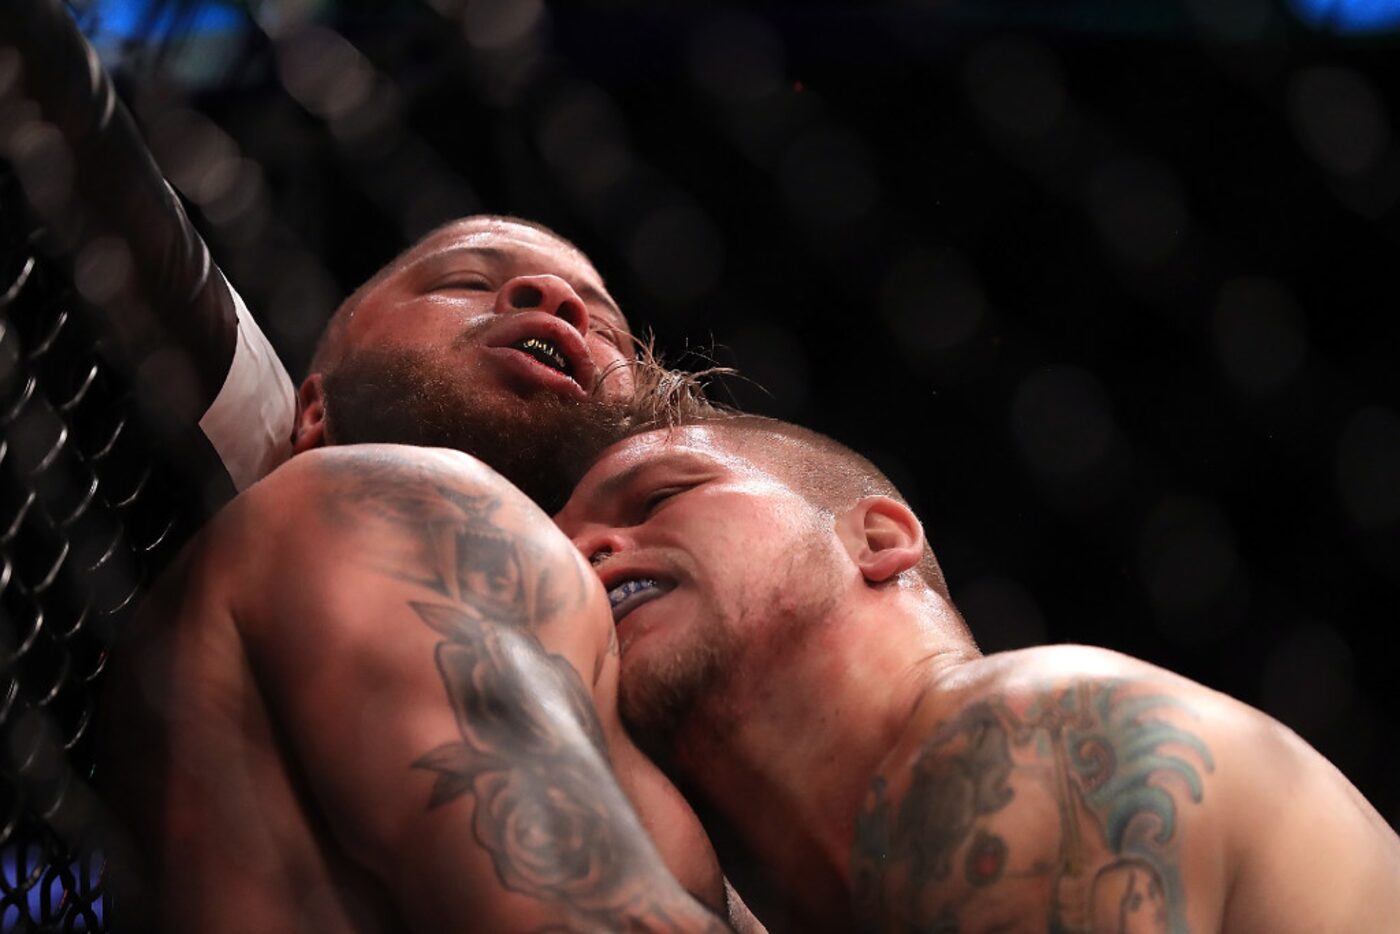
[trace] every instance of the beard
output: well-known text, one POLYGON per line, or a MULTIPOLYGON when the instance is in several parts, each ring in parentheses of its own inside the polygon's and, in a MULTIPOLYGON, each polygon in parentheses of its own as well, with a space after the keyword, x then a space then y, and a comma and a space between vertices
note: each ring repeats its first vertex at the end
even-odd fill
POLYGON ((668 762, 674 752, 673 743, 677 733, 691 719, 695 707, 702 701, 715 698, 722 691, 724 678, 732 671, 734 641, 728 629, 714 626, 692 629, 678 645, 663 647, 653 654, 644 649, 629 655, 624 644, 621 654, 618 691, 618 712, 637 746, 658 762, 668 762))
POLYGON ((455 449, 474 456, 504 476, 550 515, 562 508, 580 477, 603 450, 628 435, 631 422, 627 402, 591 398, 585 401, 563 399, 545 389, 523 397, 491 385, 473 384, 459 363, 435 359, 431 353, 401 349, 369 349, 347 354, 325 375, 323 385, 328 440, 334 444, 390 443, 455 449))
POLYGON ((837 607, 841 597, 842 564, 824 537, 830 530, 813 526, 811 537, 795 541, 781 562, 774 562, 742 584, 702 597, 697 607, 674 622, 677 631, 629 653, 625 639, 621 647, 618 713, 637 745, 657 762, 684 775, 686 768, 680 761, 687 736, 705 735, 720 743, 766 703, 753 688, 771 684, 786 666, 794 647, 806 643, 815 629, 825 624, 837 607))

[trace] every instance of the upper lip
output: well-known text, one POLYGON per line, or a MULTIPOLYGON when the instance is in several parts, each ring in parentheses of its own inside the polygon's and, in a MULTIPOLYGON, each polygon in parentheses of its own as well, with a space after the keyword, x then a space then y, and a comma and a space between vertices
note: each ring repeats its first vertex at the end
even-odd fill
POLYGON ((543 339, 555 345, 563 356, 570 370, 570 376, 585 392, 592 393, 596 383, 596 368, 583 336, 574 327, 558 317, 541 312, 521 312, 502 317, 499 324, 492 326, 484 343, 488 347, 508 348, 522 340, 533 337, 543 339))

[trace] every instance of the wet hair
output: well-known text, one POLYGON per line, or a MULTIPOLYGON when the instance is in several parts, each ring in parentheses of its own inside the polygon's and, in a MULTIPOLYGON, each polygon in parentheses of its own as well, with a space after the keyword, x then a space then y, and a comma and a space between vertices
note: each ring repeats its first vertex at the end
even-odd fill
MULTIPOLYGON (((725 431, 738 435, 738 452, 760 463, 821 512, 835 515, 855 505, 861 498, 874 495, 886 496, 908 507, 908 501, 887 476, 867 458, 827 435, 798 425, 737 410, 708 400, 704 381, 717 372, 687 373, 653 365, 640 371, 632 418, 635 433, 694 425, 721 425, 725 431)), ((917 572, 926 584, 946 599, 950 599, 946 579, 927 540, 917 572)))
POLYGON ((368 293, 407 264, 411 257, 423 244, 447 230, 470 223, 507 223, 536 230, 558 241, 581 255, 586 255, 575 243, 544 224, 514 215, 496 214, 476 214, 455 219, 442 224, 430 231, 398 254, 352 292, 338 307, 328 321, 316 343, 307 373, 325 373, 333 364, 346 324, 354 310, 368 293))

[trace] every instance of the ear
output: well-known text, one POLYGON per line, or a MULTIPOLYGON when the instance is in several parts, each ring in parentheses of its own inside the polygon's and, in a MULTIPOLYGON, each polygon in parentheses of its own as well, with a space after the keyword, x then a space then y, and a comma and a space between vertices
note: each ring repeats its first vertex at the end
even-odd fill
POLYGON ((879 583, 892 580, 904 571, 917 566, 923 557, 925 542, 921 523, 908 507, 887 496, 876 495, 863 498, 839 518, 839 535, 848 552, 868 583, 879 583))
POLYGON ((330 443, 327 433, 326 418, 326 405, 321 374, 316 373, 307 377, 298 391, 297 408, 292 437, 293 455, 330 443))

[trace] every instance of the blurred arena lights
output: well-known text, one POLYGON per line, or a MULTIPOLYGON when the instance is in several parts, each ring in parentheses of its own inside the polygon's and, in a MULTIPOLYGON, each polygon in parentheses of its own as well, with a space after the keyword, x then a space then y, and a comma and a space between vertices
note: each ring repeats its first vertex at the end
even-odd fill
POLYGON ((168 74, 185 84, 196 87, 214 85, 226 77, 254 24, 240 4, 215 0, 182 3, 159 0, 71 0, 70 5, 81 28, 106 67, 118 72, 151 60, 154 51, 168 74))
POLYGON ((1386 31, 1400 29, 1400 0, 1290 0, 1300 19, 1315 27, 1342 33, 1360 33, 1386 31))
POLYGON ((88 0, 72 3, 90 39, 97 43, 99 38, 108 43, 125 40, 145 41, 161 38, 178 29, 191 35, 201 35, 244 32, 249 20, 239 5, 225 0, 209 0, 183 5, 170 4, 159 0, 88 0))

